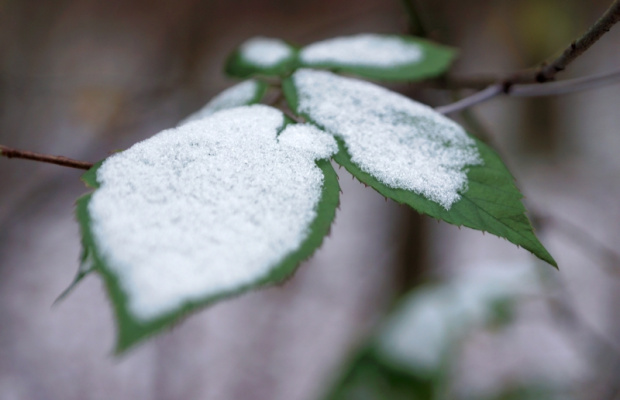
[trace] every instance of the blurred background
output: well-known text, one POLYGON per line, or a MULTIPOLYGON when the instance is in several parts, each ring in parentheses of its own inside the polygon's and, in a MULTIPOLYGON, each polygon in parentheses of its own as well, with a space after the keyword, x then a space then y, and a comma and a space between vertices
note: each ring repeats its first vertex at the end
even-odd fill
MULTIPOLYGON (((554 98, 522 99, 500 98, 468 110, 458 121, 493 145, 514 174, 540 238, 559 263, 560 272, 539 263, 525 251, 495 237, 433 221, 381 197, 340 170, 343 193, 335 224, 323 247, 286 283, 212 306, 120 358, 111 356, 115 331, 111 311, 98 276, 89 276, 63 302, 51 305, 75 276, 80 249, 78 228, 73 216, 75 199, 86 191, 76 170, 27 161, 0 159, 0 400, 17 399, 317 399, 326 396, 356 399, 395 398, 495 399, 620 399, 620 378, 620 156, 620 85, 554 98), (383 332, 388 312, 400 309, 399 299, 414 295, 426 282, 451 283, 482 266, 490 270, 531 269, 537 278, 530 291, 510 295, 510 317, 499 324, 475 319, 447 347, 459 349, 441 364, 439 375, 420 375, 434 386, 426 398, 412 388, 394 391, 390 373, 412 381, 421 377, 403 367, 384 368, 390 360, 360 357, 383 332), (347 391, 347 371, 355 369, 361 358, 379 381, 347 391)), ((302 45, 334 36, 366 32, 419 34, 461 50, 449 80, 389 87, 436 107, 472 92, 449 85, 464 78, 482 80, 503 77, 556 55, 600 16, 611 1, 597 0, 408 1, 364 0, 318 1, 276 0, 130 0, 0 0, 0 144, 93 162, 170 127, 234 82, 221 73, 227 54, 245 39, 257 35, 277 37, 302 45), (411 19, 406 5, 414 6, 416 18, 411 19)), ((620 27, 616 27, 561 75, 560 79, 616 70, 620 64, 620 27)), ((442 335, 433 318, 408 339, 419 344, 442 335)), ((430 315, 441 315, 429 302, 430 315)), ((475 287, 498 285, 491 280, 475 287)))

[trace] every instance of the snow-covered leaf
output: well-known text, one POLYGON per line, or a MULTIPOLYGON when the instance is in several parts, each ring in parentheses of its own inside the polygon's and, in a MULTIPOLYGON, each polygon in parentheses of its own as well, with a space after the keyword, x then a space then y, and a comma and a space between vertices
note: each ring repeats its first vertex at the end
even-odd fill
POLYGON ((376 344, 382 355, 404 368, 415 370, 420 374, 431 374, 442 366, 442 362, 455 344, 473 327, 482 326, 493 321, 497 303, 508 300, 514 301, 517 297, 540 292, 538 273, 532 264, 524 264, 498 265, 494 263, 467 266, 461 273, 448 282, 420 287, 413 291, 401 302, 400 306, 385 324, 376 344))
POLYGON ((295 68, 297 61, 298 50, 284 41, 280 39, 261 37, 255 37, 246 41, 236 50, 230 55, 226 63, 225 72, 231 76, 243 78, 254 75, 275 76, 282 76, 290 72, 295 68))
POLYGON ((447 281, 423 285, 414 289, 398 303, 397 307, 345 368, 344 372, 325 399, 340 400, 355 398, 434 399, 448 387, 458 353, 458 347, 472 330, 482 328, 493 320, 495 303, 503 301, 517 302, 521 298, 540 293, 539 277, 533 265, 525 264, 498 265, 494 263, 466 266, 461 273, 447 281))
POLYGON ((264 95, 268 86, 263 82, 250 79, 237 84, 223 91, 208 102, 204 107, 182 120, 178 125, 180 125, 207 117, 218 111, 231 108, 254 104, 258 103, 264 95))
POLYGON ((221 111, 209 117, 162 132, 107 159, 96 170, 88 171, 87 176, 96 178, 97 190, 78 200, 77 213, 81 226, 85 251, 92 257, 94 267, 103 277, 114 306, 119 330, 116 350, 122 351, 154 332, 168 326, 184 314, 214 301, 261 285, 280 281, 287 276, 320 245, 332 222, 338 202, 339 187, 335 173, 327 159, 338 149, 333 137, 310 125, 286 125, 284 114, 267 106, 255 105, 221 111))
POLYGON ((371 186, 385 196, 409 205, 420 212, 456 225, 461 225, 495 234, 523 247, 550 264, 556 265, 554 260, 536 238, 521 201, 522 196, 514 184, 514 179, 494 151, 469 135, 457 124, 426 106, 374 84, 340 76, 325 71, 297 70, 284 84, 284 90, 291 108, 337 138, 340 149, 335 159, 361 181, 371 186))
POLYGON ((455 55, 455 51, 450 48, 432 43, 422 39, 407 36, 372 34, 359 34, 352 36, 340 37, 329 39, 306 46, 299 53, 300 64, 304 66, 327 69, 349 73, 372 79, 409 81, 418 80, 442 74, 448 69, 455 55))

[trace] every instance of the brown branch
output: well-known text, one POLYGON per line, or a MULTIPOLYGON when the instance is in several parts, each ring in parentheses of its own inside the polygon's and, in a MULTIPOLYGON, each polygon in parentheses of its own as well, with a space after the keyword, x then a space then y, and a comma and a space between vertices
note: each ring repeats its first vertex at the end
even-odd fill
POLYGON ((562 71, 572 62, 587 50, 606 33, 611 29, 613 25, 620 21, 620 0, 615 0, 609 8, 605 12, 601 18, 581 37, 575 41, 557 58, 549 64, 541 66, 536 73, 535 78, 536 82, 545 82, 553 79, 558 72, 562 71))
POLYGON ((17 158, 49 163, 74 168, 86 170, 90 169, 95 164, 87 162, 75 160, 62 156, 56 156, 37 153, 29 151, 14 149, 0 144, 0 156, 8 158, 17 158))
MULTIPOLYGON (((558 72, 563 71, 567 66, 581 55, 587 50, 606 33, 611 29, 613 25, 620 21, 620 0, 615 0, 600 18, 579 38, 575 41, 558 57, 547 64, 535 69, 531 69, 515 73, 508 77, 489 86, 485 89, 479 92, 465 98, 455 103, 436 108, 436 110, 445 114, 458 111, 489 100, 500 95, 511 95, 517 84, 537 82, 542 83, 553 80, 558 72)), ((555 94, 548 91, 545 95, 555 94)), ((531 93, 535 93, 529 88, 531 93)), ((524 96, 522 91, 520 96, 524 96)))

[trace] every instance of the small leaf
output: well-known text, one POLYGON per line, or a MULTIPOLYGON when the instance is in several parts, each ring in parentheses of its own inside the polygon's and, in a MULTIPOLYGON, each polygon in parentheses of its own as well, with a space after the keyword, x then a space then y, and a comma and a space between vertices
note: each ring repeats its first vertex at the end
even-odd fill
POLYGON ((298 50, 284 41, 279 39, 260 37, 255 37, 246 41, 234 52, 229 57, 226 63, 225 72, 229 75, 235 77, 244 78, 255 75, 272 76, 283 76, 289 73, 296 67, 297 61, 298 50))
POLYGON ((218 112, 210 117, 163 132, 107 159, 95 173, 100 188, 78 200, 77 213, 82 231, 85 250, 93 259, 95 269, 103 276, 115 310, 118 327, 117 351, 123 351, 146 337, 176 321, 185 314, 218 300, 266 284, 278 282, 291 274, 300 262, 310 256, 328 232, 338 204, 339 188, 335 172, 327 159, 338 149, 333 138, 311 125, 285 125, 284 115, 271 107, 256 105, 218 112))
POLYGON ((456 225, 461 225, 495 234, 525 248, 540 258, 555 266, 555 262, 536 237, 521 202, 522 195, 514 185, 513 178, 495 152, 466 133, 460 126, 426 106, 371 83, 338 76, 328 72, 301 69, 284 82, 284 91, 291 107, 321 128, 337 137, 340 150, 334 159, 361 181, 386 196, 398 202, 407 204, 420 212, 456 225))
POLYGON ((451 48, 435 44, 425 40, 408 36, 369 34, 361 34, 352 36, 334 38, 315 43, 305 47, 300 52, 299 57, 301 66, 328 69, 338 72, 352 73, 366 78, 390 81, 413 81, 440 75, 448 69, 455 56, 455 51, 451 48))
POLYGON ((267 84, 256 80, 248 80, 237 84, 225 90, 216 96, 202 108, 181 121, 178 125, 182 125, 189 122, 199 120, 209 116, 218 111, 231 108, 254 104, 258 103, 263 97, 267 88, 267 84))

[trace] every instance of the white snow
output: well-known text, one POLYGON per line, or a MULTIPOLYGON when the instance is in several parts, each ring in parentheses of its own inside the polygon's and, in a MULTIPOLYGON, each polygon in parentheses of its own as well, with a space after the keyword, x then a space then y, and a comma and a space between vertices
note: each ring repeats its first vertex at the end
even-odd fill
POLYGON ((285 130, 279 135, 278 140, 281 145, 290 147, 301 151, 308 152, 310 157, 314 159, 327 159, 338 151, 338 147, 334 137, 320 130, 313 125, 309 124, 294 124, 287 126, 285 130))
POLYGON ((287 43, 280 39, 261 37, 255 37, 248 40, 240 46, 240 53, 243 59, 247 62, 254 65, 267 68, 275 66, 289 58, 293 55, 293 50, 287 43))
POLYGON ((467 334, 469 329, 482 325, 492 317, 492 309, 494 302, 538 293, 540 288, 536 271, 533 265, 517 263, 505 265, 489 264, 468 266, 462 274, 445 283, 419 289, 412 292, 387 322, 378 340, 378 347, 382 354, 397 363, 422 373, 440 368, 443 359, 456 343, 467 334))
POLYGON ((406 41, 398 36, 373 34, 361 34, 353 36, 334 38, 311 44, 300 51, 300 60, 308 65, 331 63, 344 65, 371 67, 396 67, 420 62, 423 58, 423 50, 418 44, 406 41))
POLYGON ((315 122, 327 131, 343 139, 353 162, 387 186, 414 191, 448 209, 456 202, 467 189, 467 167, 482 163, 475 143, 460 126, 427 106, 368 82, 343 77, 324 71, 301 69, 292 76, 297 89, 300 112, 306 114, 315 122))
POLYGON ((243 106, 251 103, 255 98, 260 88, 260 86, 258 82, 254 80, 248 80, 237 84, 223 91, 210 100, 204 107, 189 116, 180 122, 178 125, 182 125, 189 122, 198 120, 207 117, 220 110, 243 106))
POLYGON ((322 193, 323 173, 315 164, 315 157, 326 157, 333 148, 319 131, 305 127, 289 127, 281 135, 282 144, 278 142, 277 131, 283 126, 284 118, 280 111, 260 104, 221 111, 207 118, 162 132, 106 160, 98 171, 97 179, 102 186, 94 192, 89 208, 96 245, 113 275, 117 276, 123 290, 127 294, 129 311, 139 320, 149 320, 173 311, 188 302, 240 289, 263 278, 288 255, 298 249, 309 233, 309 226, 316 217, 316 208, 322 193))

